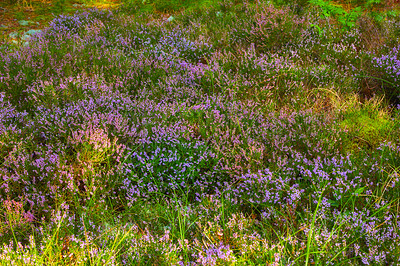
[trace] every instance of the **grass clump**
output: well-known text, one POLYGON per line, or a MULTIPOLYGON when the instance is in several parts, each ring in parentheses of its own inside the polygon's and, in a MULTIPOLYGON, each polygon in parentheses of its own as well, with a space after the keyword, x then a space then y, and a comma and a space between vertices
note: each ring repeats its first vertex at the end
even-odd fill
POLYGON ((382 110, 381 105, 382 99, 372 99, 362 104, 354 101, 352 105, 347 107, 348 109, 344 112, 343 119, 341 126, 347 129, 348 135, 350 138, 354 138, 353 144, 375 148, 385 140, 390 141, 392 138, 391 133, 395 130, 395 125, 389 113, 382 110))
POLYGON ((123 0, 123 9, 126 11, 136 13, 143 12, 148 13, 159 12, 174 13, 180 11, 184 9, 199 8, 206 7, 214 4, 218 1, 203 0, 199 1, 189 0, 167 0, 169 1, 161 0, 123 0))

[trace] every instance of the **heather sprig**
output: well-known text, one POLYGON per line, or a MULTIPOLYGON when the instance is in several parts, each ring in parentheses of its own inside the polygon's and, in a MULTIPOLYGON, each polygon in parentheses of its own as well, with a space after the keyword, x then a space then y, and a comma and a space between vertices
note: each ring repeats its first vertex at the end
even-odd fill
POLYGON ((378 75, 377 80, 383 84, 385 91, 389 96, 392 100, 396 101, 396 97, 400 94, 399 88, 400 74, 400 55, 399 51, 400 47, 398 46, 392 49, 386 54, 372 58, 372 64, 374 69, 378 75))

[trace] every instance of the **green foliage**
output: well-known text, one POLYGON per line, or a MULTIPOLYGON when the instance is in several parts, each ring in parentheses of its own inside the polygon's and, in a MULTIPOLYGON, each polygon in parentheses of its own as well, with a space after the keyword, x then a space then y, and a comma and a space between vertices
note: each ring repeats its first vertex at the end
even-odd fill
POLYGON ((26 16, 24 12, 19 11, 14 13, 14 17, 18 20, 22 20, 26 18, 26 16))
POLYGON ((122 0, 123 4, 122 9, 129 12, 133 13, 152 12, 160 12, 171 13, 183 10, 184 9, 188 9, 196 7, 210 6, 216 1, 212 0, 203 0, 199 1, 193 0, 122 0))
POLYGON ((354 6, 362 6, 368 9, 372 9, 383 5, 386 2, 382 0, 339 0, 335 2, 340 2, 338 3, 354 6))
POLYGON ((353 5, 355 6, 348 11, 346 11, 340 4, 336 4, 329 0, 328 1, 322 0, 309 0, 310 4, 317 6, 321 9, 322 15, 326 18, 332 17, 336 19, 342 27, 342 29, 346 31, 354 27, 358 19, 362 14, 366 13, 376 21, 380 22, 390 17, 397 15, 397 12, 393 10, 391 11, 379 11, 379 8, 382 7, 383 0, 351 1, 345 3, 353 5))
POLYGON ((274 0, 273 2, 279 6, 294 6, 296 8, 304 8, 308 6, 309 5, 309 1, 307 0, 274 0))
POLYGON ((321 10, 322 13, 325 18, 331 17, 336 18, 344 30, 349 30, 349 29, 354 27, 357 20, 361 15, 362 13, 362 9, 361 7, 357 7, 350 10, 350 11, 346 12, 342 6, 338 5, 335 4, 329 1, 319 0, 309 0, 309 3, 318 6, 321 10))
POLYGON ((391 133, 395 125, 391 119, 390 114, 381 110, 381 100, 370 100, 361 105, 357 103, 355 103, 348 108, 343 114, 343 121, 339 124, 348 131, 347 137, 348 141, 348 149, 352 151, 356 151, 360 148, 369 149, 373 150, 379 146, 384 140, 390 141, 393 136, 391 133))
POLYGON ((367 0, 366 4, 365 2, 365 7, 368 8, 372 8, 374 5, 379 4, 383 1, 381 0, 367 0))
POLYGON ((346 12, 345 11, 341 6, 334 4, 329 1, 327 2, 323 0, 309 0, 309 3, 318 6, 321 10, 322 14, 326 17, 336 16, 338 15, 342 15, 346 12))
POLYGON ((339 15, 337 18, 339 22, 343 27, 345 30, 349 30, 349 29, 354 27, 357 20, 361 15, 362 13, 362 8, 360 7, 356 7, 348 12, 344 12, 343 15, 339 15))
POLYGON ((65 12, 66 5, 68 0, 55 0, 54 7, 54 12, 56 12, 58 14, 65 12))

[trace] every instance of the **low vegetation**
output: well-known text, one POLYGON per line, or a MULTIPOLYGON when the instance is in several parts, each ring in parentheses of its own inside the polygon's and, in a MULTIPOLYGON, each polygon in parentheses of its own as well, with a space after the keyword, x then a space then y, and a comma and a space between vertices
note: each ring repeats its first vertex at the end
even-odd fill
MULTIPOLYGON (((27 39, 15 38, 15 43, 5 39, 0 51, 0 260, 2 265, 354 265, 397 265, 400 259, 400 180, 400 17, 395 1, 285 1, 208 1, 124 0, 117 9, 85 9, 72 15, 61 12, 44 28, 27 39)), ((56 1, 61 9, 72 1, 56 1)), ((86 0, 79 4, 95 4, 86 0)))

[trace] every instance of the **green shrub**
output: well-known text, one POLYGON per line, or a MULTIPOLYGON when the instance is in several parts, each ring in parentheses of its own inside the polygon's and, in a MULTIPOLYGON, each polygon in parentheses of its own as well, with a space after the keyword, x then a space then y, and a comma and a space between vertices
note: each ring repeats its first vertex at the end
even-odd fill
POLYGON ((392 135, 391 133, 395 125, 391 118, 389 113, 381 109, 381 105, 382 99, 372 99, 362 104, 354 102, 353 106, 349 106, 343 114, 343 120, 340 124, 342 127, 348 130, 348 149, 353 150, 357 150, 358 148, 375 149, 382 143, 385 141, 391 141, 392 135))
POLYGON ((215 1, 213 0, 202 0, 198 1, 194 0, 122 0, 123 4, 122 8, 123 10, 131 13, 154 12, 160 12, 171 13, 183 10, 184 9, 210 5, 215 1))

